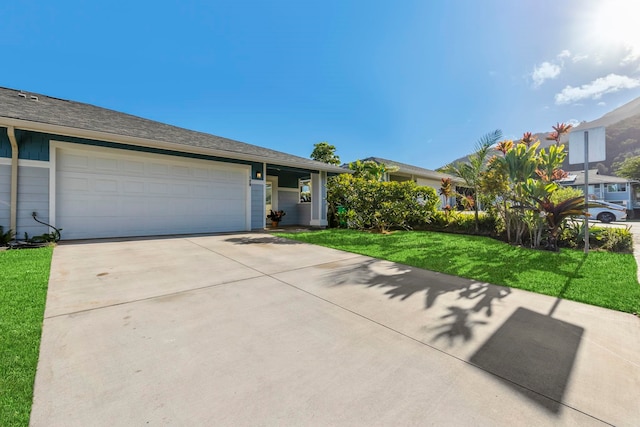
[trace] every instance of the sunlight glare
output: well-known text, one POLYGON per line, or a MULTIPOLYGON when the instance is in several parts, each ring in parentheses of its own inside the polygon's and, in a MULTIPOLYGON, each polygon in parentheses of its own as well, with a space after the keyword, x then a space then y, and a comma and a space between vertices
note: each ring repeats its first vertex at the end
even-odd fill
POLYGON ((640 1, 636 0, 613 0, 599 2, 598 6, 592 11, 591 22, 587 24, 588 31, 591 32, 598 44, 607 49, 622 47, 640 52, 640 26, 638 23, 638 17, 640 17, 640 1))

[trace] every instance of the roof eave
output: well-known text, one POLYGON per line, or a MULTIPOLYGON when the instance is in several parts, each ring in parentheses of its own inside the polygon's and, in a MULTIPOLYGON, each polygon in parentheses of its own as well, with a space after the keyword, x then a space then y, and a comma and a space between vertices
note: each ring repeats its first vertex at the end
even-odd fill
POLYGON ((70 127, 7 117, 0 117, 0 127, 12 126, 18 129, 54 134, 64 136, 77 137, 150 148, 164 149, 172 151, 183 152, 262 163, 272 163, 309 170, 314 170, 337 173, 349 173, 339 167, 318 162, 317 166, 274 158, 203 147, 198 147, 149 139, 70 127))

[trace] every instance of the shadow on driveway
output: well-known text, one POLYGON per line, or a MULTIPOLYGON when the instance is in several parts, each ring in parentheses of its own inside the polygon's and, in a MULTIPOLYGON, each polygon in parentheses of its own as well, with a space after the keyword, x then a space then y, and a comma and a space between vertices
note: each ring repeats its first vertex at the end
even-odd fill
MULTIPOLYGON (((485 341, 478 344, 475 353, 466 360, 485 371, 495 375, 507 385, 555 415, 560 411, 565 393, 584 331, 582 327, 518 306, 515 311, 485 341)), ((513 292, 509 288, 428 271, 385 261, 372 259, 344 268, 337 268, 327 281, 334 286, 358 285, 385 290, 384 294, 390 299, 404 301, 415 295, 424 294, 424 310, 434 310, 442 315, 427 316, 428 322, 420 329, 430 335, 427 342, 439 349, 443 339, 453 351, 457 345, 473 341, 477 327, 484 328, 483 334, 496 327, 490 319, 494 314, 495 305, 508 299, 513 292)))
POLYGON ((522 393, 524 388, 549 398, 538 398, 537 394, 523 393, 523 395, 532 399, 547 410, 557 414, 560 410, 561 405, 582 337, 584 329, 575 325, 523 308, 519 307, 509 318, 470 359, 473 364, 499 377, 516 391, 522 393))

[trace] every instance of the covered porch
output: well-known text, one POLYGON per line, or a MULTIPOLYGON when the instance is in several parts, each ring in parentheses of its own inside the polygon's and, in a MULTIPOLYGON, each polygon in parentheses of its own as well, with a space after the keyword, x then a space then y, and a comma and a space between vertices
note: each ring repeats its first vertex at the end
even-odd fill
MULTIPOLYGON (((264 163, 261 168, 255 171, 251 182, 252 188, 252 203, 254 212, 261 212, 262 219, 259 223, 264 227, 271 227, 271 220, 266 218, 270 211, 283 211, 285 214, 280 224, 282 226, 300 226, 323 227, 328 226, 327 213, 326 186, 328 177, 336 174, 325 171, 304 169, 268 163, 264 163), (256 209, 259 205, 263 209, 256 209)), ((253 225, 259 221, 252 221, 253 225)))

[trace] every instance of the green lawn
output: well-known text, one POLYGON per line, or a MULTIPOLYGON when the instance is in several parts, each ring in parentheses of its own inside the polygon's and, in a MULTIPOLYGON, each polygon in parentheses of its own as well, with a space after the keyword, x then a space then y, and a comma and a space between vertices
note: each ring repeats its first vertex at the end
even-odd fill
POLYGON ((28 426, 32 401, 34 380, 37 366, 45 302, 53 247, 23 250, 8 250, 0 252, 0 425, 4 427, 9 426, 28 426))
POLYGON ((516 247, 485 237, 461 235, 434 232, 400 231, 385 235, 349 230, 329 230, 295 233, 276 233, 279 236, 365 255, 430 270, 530 291, 631 313, 640 313, 640 286, 637 280, 637 266, 633 255, 603 252, 592 252, 586 255, 581 251, 564 249, 557 253, 516 247))

